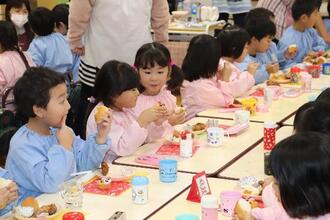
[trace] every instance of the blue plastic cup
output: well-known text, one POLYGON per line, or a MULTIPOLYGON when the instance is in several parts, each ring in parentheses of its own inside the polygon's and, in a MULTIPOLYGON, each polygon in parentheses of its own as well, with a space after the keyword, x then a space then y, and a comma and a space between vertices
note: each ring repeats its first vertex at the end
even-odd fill
POLYGON ((164 160, 160 160, 159 167, 159 173, 160 181, 166 183, 176 182, 177 178, 177 161, 174 159, 162 159, 164 160))
POLYGON ((330 75, 330 63, 326 63, 322 64, 322 73, 325 75, 330 75))

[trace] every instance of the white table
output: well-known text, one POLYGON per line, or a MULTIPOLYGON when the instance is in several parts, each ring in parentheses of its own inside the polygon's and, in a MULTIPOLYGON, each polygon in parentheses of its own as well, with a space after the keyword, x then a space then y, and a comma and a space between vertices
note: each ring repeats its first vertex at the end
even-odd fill
MULTIPOLYGON (((320 93, 319 91, 314 91, 310 93, 304 93, 299 96, 295 98, 287 98, 283 97, 278 100, 272 102, 272 105, 268 112, 258 112, 253 116, 250 117, 250 120, 254 122, 262 122, 270 120, 275 122, 280 123, 292 116, 297 109, 302 105, 309 101, 309 97, 316 95, 320 93)), ((233 119, 235 113, 222 113, 217 109, 208 109, 210 110, 203 111, 197 114, 198 116, 203 117, 208 117, 228 119, 233 119)))
MULTIPOLYGON (((226 140, 223 146, 216 148, 209 147, 205 146, 200 148, 193 157, 186 159, 178 158, 178 170, 185 172, 197 173, 203 171, 210 175, 214 174, 215 175, 218 171, 221 168, 255 144, 260 141, 263 135, 263 124, 259 123, 252 123, 251 121, 249 128, 245 131, 237 136, 233 136, 226 140)), ((154 153, 158 148, 162 142, 156 142, 158 143, 147 144, 140 147, 133 155, 119 158, 114 161, 115 164, 118 164, 135 166, 154 167, 151 165, 143 165, 135 162, 135 158, 141 155, 148 153, 154 153)), ((202 122, 205 123, 209 118, 198 118, 198 117, 186 122, 192 125, 198 122, 202 122)), ((230 120, 219 120, 220 124, 224 124, 229 125, 234 122, 230 120)), ((206 142, 206 136, 204 133, 204 137, 200 138, 206 142)), ((179 130, 183 125, 175 127, 179 130)))
MULTIPOLYGON (((148 219, 153 220, 160 220, 169 219, 174 220, 176 215, 186 213, 194 214, 200 216, 201 216, 201 207, 200 203, 196 203, 185 200, 189 192, 190 187, 182 194, 176 198, 163 208, 148 219)), ((229 180, 214 178, 207 178, 211 189, 212 194, 217 196, 219 199, 220 192, 227 190, 232 190, 237 188, 237 181, 229 180)), ((223 216, 219 211, 218 218, 219 220, 226 219, 233 219, 223 216)))
MULTIPOLYGON (((148 177, 150 182, 148 187, 149 191, 149 200, 147 204, 143 205, 136 205, 132 203, 131 193, 131 189, 127 190, 120 195, 114 197, 85 193, 84 194, 83 206, 80 211, 84 213, 86 220, 106 220, 117 211, 124 211, 126 214, 128 220, 132 219, 141 220, 156 210, 186 188, 191 184, 192 176, 191 174, 178 173, 178 178, 176 183, 161 183, 159 180, 158 170, 138 168, 133 168, 137 171, 149 173, 148 177)), ((54 202, 62 204, 64 208, 63 201, 59 194, 43 194, 37 198, 40 204, 45 204, 54 203, 54 202)), ((119 167, 115 165, 110 165, 110 170, 114 167, 119 167)))
POLYGON ((288 125, 293 126, 294 122, 295 115, 294 115, 288 119, 284 121, 283 120, 283 125, 288 125))
MULTIPOLYGON (((323 90, 328 87, 330 87, 330 75, 325 75, 321 74, 319 78, 314 78, 313 77, 311 86, 312 90, 323 90)), ((286 87, 292 87, 299 88, 302 86, 299 84, 282 84, 281 86, 285 88, 286 87)))
MULTIPOLYGON (((228 167, 221 172, 220 172, 218 176, 224 177, 235 178, 239 179, 240 177, 247 176, 254 176, 259 179, 263 179, 267 176, 264 173, 264 160, 263 147, 263 143, 260 143, 260 144, 228 167)), ((293 131, 293 127, 291 126, 284 126, 279 129, 276 133, 276 142, 278 142, 291 135, 293 131)))

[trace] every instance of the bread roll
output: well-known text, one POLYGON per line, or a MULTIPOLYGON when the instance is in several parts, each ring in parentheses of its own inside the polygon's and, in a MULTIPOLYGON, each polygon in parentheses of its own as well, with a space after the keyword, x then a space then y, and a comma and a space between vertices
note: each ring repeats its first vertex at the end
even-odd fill
POLYGON ((103 106, 97 106, 95 115, 93 116, 95 116, 95 120, 97 124, 101 122, 103 122, 101 121, 105 118, 107 118, 108 114, 108 109, 107 107, 102 105, 103 106))

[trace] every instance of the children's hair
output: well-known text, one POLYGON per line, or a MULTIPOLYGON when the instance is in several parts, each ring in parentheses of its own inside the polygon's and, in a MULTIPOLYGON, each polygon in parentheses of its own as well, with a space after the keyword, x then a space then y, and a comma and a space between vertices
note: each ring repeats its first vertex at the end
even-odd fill
POLYGON ((320 101, 315 101, 314 103, 309 106, 304 106, 300 108, 306 108, 303 110, 301 110, 301 112, 295 120, 294 128, 296 132, 313 131, 319 132, 327 134, 330 134, 330 104, 320 101))
POLYGON ((249 34, 251 38, 254 37, 258 40, 260 40, 265 37, 270 36, 272 37, 275 36, 276 32, 276 27, 274 23, 270 20, 264 19, 261 19, 257 20, 252 20, 246 23, 245 29, 249 34))
POLYGON ((55 24, 55 20, 54 15, 52 11, 46 8, 42 7, 39 7, 30 13, 28 19, 33 31, 39 36, 46 36, 50 34, 54 31, 55 24))
POLYGON ((316 10, 318 10, 318 2, 315 0, 295 0, 295 1, 292 6, 292 16, 295 21, 298 21, 301 16, 305 14, 308 16, 309 16, 316 10))
POLYGON ((57 4, 52 10, 54 14, 55 23, 56 27, 59 27, 61 22, 67 26, 68 27, 69 8, 68 4, 57 4))
POLYGON ((65 79, 63 75, 44 67, 33 67, 26 70, 24 74, 16 83, 14 87, 14 98, 16 107, 18 111, 26 117, 30 118, 36 116, 33 110, 33 106, 41 107, 42 108, 46 108, 49 102, 50 98, 50 89, 60 84, 65 83, 65 79))
POLYGON ((272 151, 270 157, 270 169, 279 187, 281 203, 288 214, 291 218, 297 218, 301 219, 307 217, 315 217, 322 216, 330 212, 330 153, 330 137, 325 134, 314 132, 301 132, 287 138, 278 143, 272 151))
POLYGON ((26 67, 27 68, 29 68, 29 64, 25 56, 18 46, 18 39, 16 31, 14 24, 8 21, 0 21, 0 45, 4 51, 14 51, 18 52, 26 67))
POLYGON ((266 20, 264 19, 270 20, 271 18, 275 18, 275 14, 271 11, 265 8, 259 7, 260 8, 255 8, 249 11, 246 16, 245 19, 246 23, 251 22, 249 21, 260 20, 266 20))
POLYGON ((221 48, 215 38, 209 35, 204 34, 193 37, 190 42, 187 51, 187 53, 183 61, 182 68, 185 75, 185 79, 191 82, 192 81, 197 80, 201 78, 205 78, 207 79, 215 76, 218 69, 219 60, 221 56, 221 48))
POLYGON ((106 106, 110 107, 113 103, 113 98, 118 96, 125 91, 136 88, 138 88, 139 84, 139 77, 135 69, 128 64, 114 60, 113 61, 109 61, 104 64, 98 72, 96 77, 94 89, 94 97, 96 101, 95 105, 99 102, 103 102, 106 106))
POLYGON ((330 88, 328 88, 323 91, 321 93, 317 98, 316 101, 322 101, 327 103, 330 104, 330 88))
POLYGON ((300 127, 302 126, 301 123, 302 118, 304 114, 304 111, 312 107, 315 103, 316 102, 308 102, 299 107, 295 114, 293 125, 295 131, 297 131, 301 129, 300 127))
MULTIPOLYGON (((134 65, 138 72, 140 68, 145 69, 154 67, 156 65, 163 67, 169 67, 171 70, 169 77, 171 78, 167 81, 167 90, 173 91, 182 86, 183 78, 183 73, 181 69, 175 64, 171 57, 169 50, 162 44, 155 42, 151 43, 148 43, 139 48, 136 55, 134 65)), ((145 89, 141 84, 139 87, 140 92, 143 92, 145 89)))
MULTIPOLYGON (((10 10, 13 8, 22 8, 24 4, 29 14, 31 12, 31 8, 30 5, 29 0, 8 0, 7 3, 5 10, 5 17, 6 21, 8 21, 12 22, 11 19, 10 10)), ((31 28, 29 22, 27 22, 24 26, 24 28, 26 32, 28 37, 28 41, 30 42, 33 40, 34 36, 34 34, 31 30, 31 28)))
POLYGON ((221 48, 222 56, 229 57, 236 59, 240 57, 243 51, 246 44, 250 41, 250 37, 247 31, 237 26, 229 26, 218 33, 217 39, 220 44, 221 48))

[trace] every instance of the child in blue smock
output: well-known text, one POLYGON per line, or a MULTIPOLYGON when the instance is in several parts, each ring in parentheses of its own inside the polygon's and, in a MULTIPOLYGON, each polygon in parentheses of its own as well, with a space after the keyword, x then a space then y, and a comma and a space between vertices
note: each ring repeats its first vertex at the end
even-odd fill
POLYGON ((306 55, 310 53, 314 53, 318 51, 324 51, 326 48, 326 44, 323 39, 319 36, 317 32, 313 27, 317 21, 318 15, 318 6, 315 1, 309 0, 296 0, 292 7, 292 16, 294 20, 293 25, 288 28, 284 33, 282 37, 279 42, 278 47, 279 54, 286 58, 280 64, 283 69, 288 68, 298 63, 301 63, 306 55), (297 54, 291 54, 287 52, 288 47, 293 44, 297 45, 297 54))
POLYGON ((54 32, 55 20, 54 13, 48 9, 40 7, 33 11, 29 15, 29 23, 33 31, 37 36, 33 40, 30 45, 28 51, 30 53, 33 60, 36 65, 46 67, 50 69, 64 74, 65 73, 71 72, 73 63, 73 57, 67 39, 60 33, 54 32))
POLYGON ((20 128, 11 139, 9 152, 7 157, 6 168, 13 177, 20 189, 19 195, 20 200, 29 196, 37 196, 42 193, 54 193, 58 191, 60 184, 69 179, 71 174, 75 172, 94 169, 98 168, 102 160, 110 145, 110 141, 107 137, 110 130, 110 114, 108 111, 105 117, 97 126, 98 134, 89 136, 86 141, 76 137, 72 130, 65 123, 70 106, 67 100, 67 91, 65 83, 64 76, 46 68, 38 68, 30 68, 24 73, 23 77, 19 79, 14 87, 14 93, 15 103, 19 112, 29 118, 28 123, 20 128))
POLYGON ((18 196, 18 188, 15 182, 11 181, 10 183, 7 183, 7 180, 10 179, 9 174, 8 172, 0 167, 0 179, 3 179, 1 180, 0 193, 0 216, 2 216, 11 211, 16 204, 16 203, 18 196), (5 184, 2 183, 5 182, 5 184))

